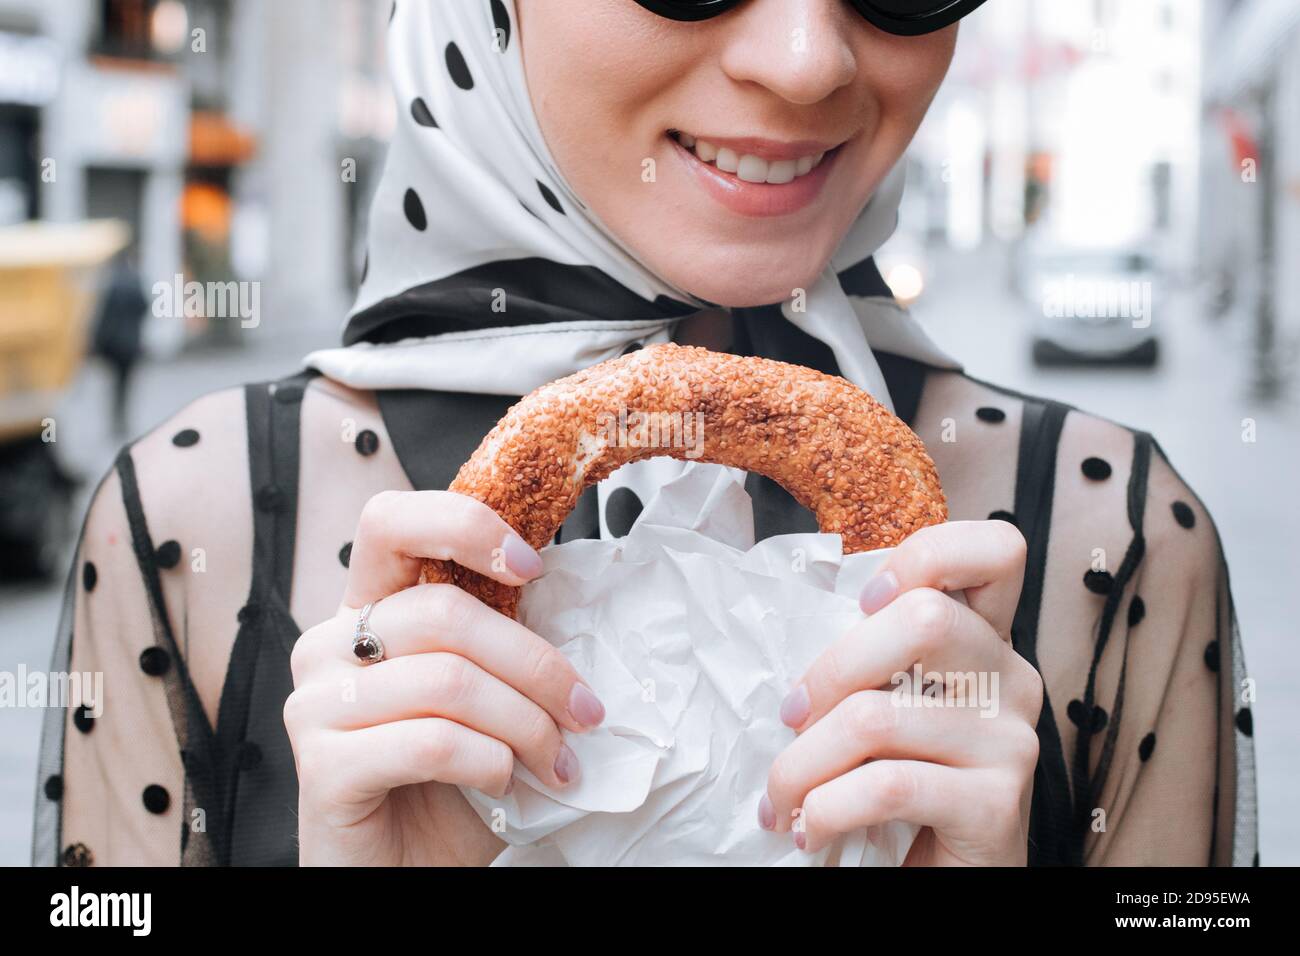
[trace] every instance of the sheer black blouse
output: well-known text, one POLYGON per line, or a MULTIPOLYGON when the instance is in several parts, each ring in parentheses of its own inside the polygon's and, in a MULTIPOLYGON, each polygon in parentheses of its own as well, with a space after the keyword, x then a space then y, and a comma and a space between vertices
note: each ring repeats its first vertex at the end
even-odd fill
MULTIPOLYGON (((514 398, 415 391, 360 393, 307 372, 206 396, 124 449, 93 497, 66 590, 53 670, 104 672, 104 713, 50 711, 42 746, 33 857, 36 864, 295 864, 297 780, 280 710, 291 688, 288 655, 301 630, 333 614, 343 588, 353 528, 365 499, 388 488, 442 488, 514 398)), ((1257 860, 1251 709, 1226 566, 1214 524, 1150 435, 904 358, 879 356, 899 413, 924 440, 940 471, 953 518, 1013 521, 1028 541, 1027 575, 1012 631, 1016 649, 1040 670, 1046 687, 1028 847, 1031 864, 1248 864, 1257 860)), ((813 518, 772 481, 750 475, 758 536, 816 529, 813 518)), ((558 537, 598 536, 595 489, 589 489, 558 537)), ((606 521, 617 534, 629 528, 641 505, 618 494, 606 521)), ((817 367, 827 364, 813 344, 785 341, 779 357, 817 367)), ((747 352, 772 354, 760 328, 741 337, 747 352)))

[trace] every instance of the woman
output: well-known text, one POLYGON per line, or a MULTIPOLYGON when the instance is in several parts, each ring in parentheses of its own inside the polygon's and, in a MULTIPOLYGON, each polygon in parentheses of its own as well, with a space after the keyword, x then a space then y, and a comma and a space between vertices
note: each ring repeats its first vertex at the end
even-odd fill
MULTIPOLYGON (((900 159, 947 69, 965 4, 823 0, 498 0, 436 4, 397 1, 391 23, 391 67, 401 114, 373 213, 367 272, 341 347, 312 354, 299 375, 206 396, 127 448, 94 497, 69 586, 56 669, 105 672, 107 706, 98 720, 85 707, 50 722, 38 804, 38 863, 488 863, 502 847, 458 794, 457 784, 502 794, 517 763, 557 788, 583 772, 563 738, 600 725, 604 708, 574 670, 543 640, 447 585, 415 585, 421 555, 452 559, 515 586, 538 574, 540 558, 485 506, 440 490, 510 403, 539 384, 648 342, 673 340, 791 361, 843 375, 890 404, 925 441, 939 468, 954 520, 910 538, 862 595, 864 617, 792 687, 779 716, 799 734, 773 766, 766 799, 737 813, 814 851, 841 833, 893 818, 922 825, 909 864, 1221 864, 1251 862, 1254 846, 1250 713, 1235 697, 1242 668, 1225 565, 1212 521, 1148 435, 970 379, 891 300, 870 257, 895 226, 900 159), (974 719, 975 710, 883 708, 878 687, 918 660, 928 669, 999 672, 1003 699, 997 719, 974 719), (364 667, 350 650, 363 605, 387 659, 364 667)), ((626 468, 586 494, 558 537, 623 535, 646 499, 680 465, 664 458, 626 468)), ((749 476, 759 536, 813 529, 812 518, 770 481, 749 476)))

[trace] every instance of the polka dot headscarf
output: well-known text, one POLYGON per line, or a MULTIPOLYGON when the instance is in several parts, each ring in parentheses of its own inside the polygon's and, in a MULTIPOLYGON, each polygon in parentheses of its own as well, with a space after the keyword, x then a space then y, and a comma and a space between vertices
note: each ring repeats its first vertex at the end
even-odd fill
MULTIPOLYGON (((517 395, 641 343, 667 341, 675 320, 711 305, 655 276, 601 224, 567 183, 550 155, 534 115, 525 80, 514 0, 397 0, 392 11, 388 51, 399 118, 372 208, 364 279, 344 333, 345 348, 313 353, 307 363, 357 388, 422 388, 517 395)), ((953 364, 891 298, 850 296, 837 275, 872 255, 894 229, 902 186, 901 166, 885 179, 814 286, 801 296, 804 311, 792 310, 790 301, 771 305, 774 322, 784 318, 831 346, 843 375, 888 404, 889 396, 870 346, 952 368, 953 364)))

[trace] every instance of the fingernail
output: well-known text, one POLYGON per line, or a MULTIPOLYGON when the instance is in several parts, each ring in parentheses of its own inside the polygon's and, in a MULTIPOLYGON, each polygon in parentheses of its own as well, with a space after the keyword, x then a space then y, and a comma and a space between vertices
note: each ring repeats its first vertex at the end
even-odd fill
POLYGON ((507 566, 512 573, 523 579, 531 579, 541 574, 543 565, 540 555, 516 534, 508 533, 502 543, 502 552, 507 566))
POLYGON ((566 745, 562 745, 554 765, 555 776, 564 784, 569 784, 578 778, 580 771, 578 760, 573 751, 566 745))
POLYGON ((761 828, 769 831, 774 829, 776 824, 776 817, 774 807, 768 795, 764 794, 761 798, 758 807, 758 821, 761 828))
POLYGON ((898 580, 892 571, 886 570, 870 579, 864 587, 860 596, 860 607, 864 613, 870 615, 880 610, 896 597, 899 589, 898 580))
POLYGON ((780 720, 791 728, 799 728, 807 719, 810 712, 810 699, 806 687, 802 683, 786 696, 780 707, 780 720))
POLYGON ((795 844, 800 850, 806 850, 806 833, 796 830, 793 836, 795 844))
POLYGON ((569 711, 574 720, 585 727, 594 727, 599 725, 605 717, 605 710, 602 703, 588 687, 581 683, 575 683, 571 691, 568 704, 569 711))

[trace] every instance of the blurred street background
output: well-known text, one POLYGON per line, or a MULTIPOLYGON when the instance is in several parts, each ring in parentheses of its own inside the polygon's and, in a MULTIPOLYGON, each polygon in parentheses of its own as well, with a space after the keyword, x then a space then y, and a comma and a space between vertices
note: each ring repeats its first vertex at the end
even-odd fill
MULTIPOLYGON (((992 0, 963 23, 955 64, 909 155, 909 184, 898 232, 878 257, 887 280, 942 345, 980 379, 1055 398, 1152 433, 1214 516, 1227 553, 1250 673, 1258 682, 1255 729, 1262 864, 1300 864, 1300 817, 1289 812, 1300 791, 1300 655, 1297 651, 1300 411, 1295 375, 1300 338, 1300 4, 1290 0, 992 0)), ((306 351, 335 342, 362 268, 366 212, 394 115, 384 76, 385 0, 0 0, 0 562, 0 673, 48 667, 70 544, 87 497, 121 445, 201 393, 288 372, 306 351), (112 409, 123 362, 92 327, 104 295, 124 273, 148 291, 157 284, 247 282, 260 291, 255 321, 206 317, 202 309, 146 309, 118 431, 112 409), (85 223, 107 218, 124 225, 108 231, 85 223)), ((27 863, 41 711, 0 707, 0 865, 27 863)))

